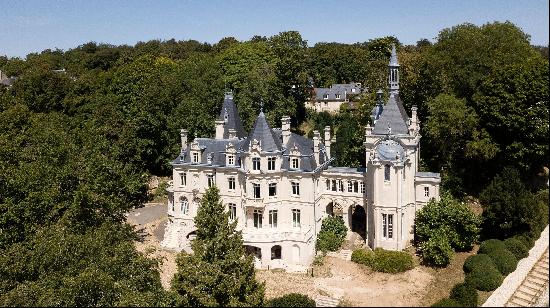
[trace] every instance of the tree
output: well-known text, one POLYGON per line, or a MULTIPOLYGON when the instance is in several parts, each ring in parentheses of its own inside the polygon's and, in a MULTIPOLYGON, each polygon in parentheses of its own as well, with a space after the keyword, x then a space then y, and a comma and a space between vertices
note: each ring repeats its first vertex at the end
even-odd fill
POLYGON ((539 207, 543 205, 535 199, 533 195, 525 186, 521 181, 519 172, 512 168, 506 167, 500 174, 496 175, 489 185, 482 192, 480 196, 480 202, 483 208, 483 234, 489 238, 498 238, 502 239, 511 237, 520 234, 532 231, 537 224, 538 220, 539 207))
POLYGON ((317 236, 316 245, 316 249, 323 252, 330 251, 335 251, 339 249, 344 241, 347 233, 347 229, 341 216, 330 216, 325 218, 322 222, 321 229, 317 236))
POLYGON ((177 259, 178 271, 172 279, 172 289, 183 297, 190 306, 262 306, 264 299, 264 285, 259 283, 255 279, 255 274, 252 256, 245 254, 241 232, 235 230, 237 222, 229 222, 229 214, 225 211, 220 199, 218 189, 214 186, 207 190, 202 199, 200 207, 194 220, 196 228, 197 237, 191 244, 193 251, 191 255, 183 253, 179 255, 177 259))

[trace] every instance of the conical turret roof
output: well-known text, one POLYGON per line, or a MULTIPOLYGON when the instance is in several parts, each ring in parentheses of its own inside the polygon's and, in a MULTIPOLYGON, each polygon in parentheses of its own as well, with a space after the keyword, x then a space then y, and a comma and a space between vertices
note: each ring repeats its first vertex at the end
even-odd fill
POLYGON ((263 111, 261 111, 257 118, 255 122, 252 130, 249 135, 248 142, 248 147, 250 147, 250 144, 255 140, 259 141, 262 151, 271 152, 280 151, 282 148, 280 140, 270 127, 264 115, 263 111))

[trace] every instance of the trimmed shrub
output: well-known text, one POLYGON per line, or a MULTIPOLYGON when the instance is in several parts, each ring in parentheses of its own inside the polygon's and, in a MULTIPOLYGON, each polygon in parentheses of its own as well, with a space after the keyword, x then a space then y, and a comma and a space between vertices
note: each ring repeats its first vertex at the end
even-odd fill
POLYGON ((337 251, 343 243, 343 239, 340 238, 335 234, 331 232, 326 232, 323 231, 319 232, 316 244, 316 249, 319 251, 325 252, 330 251, 337 251))
POLYGON ((531 249, 534 245, 536 240, 527 234, 520 234, 522 235, 517 235, 513 237, 519 240, 529 249, 531 249))
POLYGON ((397 273, 406 271, 414 268, 414 264, 413 259, 411 255, 405 252, 401 251, 391 251, 378 248, 374 252, 374 260, 372 265, 372 269, 379 272, 392 273, 397 273))
POLYGON ((315 307, 315 301, 307 296, 302 294, 296 293, 290 293, 280 297, 274 298, 268 301, 265 306, 268 307, 315 307))
POLYGON ((463 306, 468 307, 477 307, 478 301, 478 294, 476 289, 472 285, 465 283, 457 283, 452 289, 450 293, 450 298, 455 300, 463 306))
POLYGON ((342 217, 338 216, 331 216, 327 217, 322 221, 321 230, 322 231, 332 232, 340 238, 344 239, 346 237, 347 233, 347 227, 346 227, 342 217))
POLYGON ((496 268, 496 267, 492 259, 489 255, 485 254, 476 254, 478 255, 473 255, 468 257, 465 261, 463 267, 463 269, 465 273, 469 273, 473 271, 473 270, 477 268, 484 269, 482 268, 492 267, 496 268))
POLYGON ((461 304, 457 301, 453 299, 447 298, 445 298, 433 304, 431 307, 461 307, 461 304))
POLYGON ((504 243, 507 249, 508 250, 513 253, 517 260, 521 260, 529 255, 529 250, 522 241, 517 238, 509 238, 504 241, 504 243))
POLYGON ((492 291, 499 287, 503 280, 503 276, 501 274, 496 268, 491 266, 485 268, 475 267, 471 272, 466 275, 465 282, 470 285, 481 291, 492 291))
POLYGON ((445 235, 439 232, 433 234, 433 236, 423 243, 421 244, 422 258, 426 263, 438 266, 447 266, 450 262, 454 254, 454 252, 450 244, 448 239, 445 235))
POLYGON ((351 257, 351 261, 361 264, 369 266, 373 266, 372 265, 374 261, 374 252, 363 249, 356 249, 358 250, 354 250, 351 257))
POLYGON ((478 251, 478 254, 489 254, 494 251, 499 250, 506 250, 506 246, 505 246, 503 241, 496 239, 490 239, 482 242, 478 251))
POLYGON ((513 253, 505 249, 501 250, 496 250, 490 253, 489 254, 495 265, 498 270, 505 276, 512 272, 516 269, 518 261, 517 260, 513 253))

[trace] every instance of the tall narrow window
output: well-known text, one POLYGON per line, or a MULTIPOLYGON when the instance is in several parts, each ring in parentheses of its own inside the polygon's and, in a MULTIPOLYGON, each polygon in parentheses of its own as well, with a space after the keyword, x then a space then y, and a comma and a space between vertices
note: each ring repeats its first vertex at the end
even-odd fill
POLYGON ((229 177, 228 180, 228 189, 231 190, 235 190, 235 186, 236 186, 235 182, 235 178, 233 177, 229 177))
POLYGON ((189 210, 189 206, 187 198, 186 199, 185 197, 180 200, 180 209, 182 213, 182 214, 187 215, 189 210))
POLYGON ((430 193, 429 195, 429 187, 424 187, 424 195, 425 197, 429 197, 430 193))
POLYGON ((332 191, 337 191, 337 184, 336 180, 332 180, 332 191))
POLYGON ((344 191, 344 187, 343 182, 342 180, 338 180, 338 184, 339 190, 340 192, 344 191))
POLYGON ((329 191, 331 187, 331 183, 329 179, 327 179, 326 182, 326 190, 329 191))
POLYGON ((292 209, 293 221, 293 227, 298 228, 300 227, 300 210, 298 209, 292 209))
POLYGON ((180 175, 181 182, 181 186, 186 186, 186 181, 187 177, 186 176, 186 172, 182 172, 180 175))
POLYGON ((207 174, 208 183, 208 187, 212 187, 214 184, 214 176, 209 174, 208 176, 207 174))
POLYGON ((300 195, 299 184, 299 182, 291 182, 292 188, 292 194, 295 195, 300 195))
POLYGON ((271 171, 275 170, 275 166, 276 158, 274 157, 269 157, 268 160, 268 170, 271 171))
POLYGON ((275 183, 269 183, 269 196, 272 197, 277 195, 277 184, 275 183))
POLYGON ((253 194, 254 198, 259 199, 257 198, 261 198, 260 189, 260 184, 256 183, 254 183, 252 184, 253 188, 253 194))
POLYGON ((292 158, 291 161, 291 168, 294 169, 299 169, 299 159, 297 158, 292 158))
POLYGON ((269 224, 270 228, 277 228, 277 210, 270 210, 269 213, 269 224))
POLYGON ((387 238, 387 217, 388 215, 386 214, 382 214, 382 226, 383 234, 383 238, 387 238))
POLYGON ((254 228, 262 228, 262 223, 263 215, 261 210, 254 210, 253 214, 253 218, 254 228))
POLYGON ((384 180, 386 181, 390 181, 390 165, 385 165, 384 168, 384 180))
POLYGON ((354 181, 353 185, 354 183, 354 192, 357 193, 359 192, 358 187, 358 182, 356 181, 354 181))
POLYGON ((193 158, 193 163, 198 163, 199 161, 199 153, 195 152, 194 151, 192 156, 193 158))
POLYGON ((363 181, 359 182, 360 184, 360 190, 361 194, 364 194, 365 192, 365 185, 363 181))
POLYGON ((227 155, 227 165, 230 166, 234 166, 235 164, 235 156, 231 154, 227 155))
POLYGON ((229 219, 233 221, 235 220, 237 216, 236 215, 236 204, 230 203, 228 204, 229 214, 229 219))
POLYGON ((348 188, 348 192, 352 192, 353 190, 353 183, 352 181, 348 181, 347 184, 348 188))
POLYGON ((388 214, 388 238, 393 238, 393 214, 388 214))
POLYGON ((254 157, 253 159, 252 157, 253 170, 260 170, 260 158, 258 157, 254 157))

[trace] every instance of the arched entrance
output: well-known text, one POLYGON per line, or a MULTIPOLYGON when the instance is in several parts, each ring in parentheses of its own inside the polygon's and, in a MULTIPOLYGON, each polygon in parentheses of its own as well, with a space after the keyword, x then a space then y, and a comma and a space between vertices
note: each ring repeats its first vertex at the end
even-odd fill
POLYGON ((280 259, 281 259, 282 254, 281 256, 282 249, 280 245, 276 245, 271 248, 271 260, 280 259))
POLYGON ((262 258, 261 249, 258 247, 253 246, 245 245, 245 249, 246 253, 254 256, 254 258, 260 261, 261 261, 262 258))
POLYGON ((361 205, 354 205, 349 208, 350 213, 349 217, 351 217, 351 231, 358 233, 364 240, 366 237, 366 213, 364 209, 361 205))
POLYGON ((333 202, 329 202, 331 203, 327 204, 326 209, 326 214, 330 216, 334 216, 334 211, 333 202))

